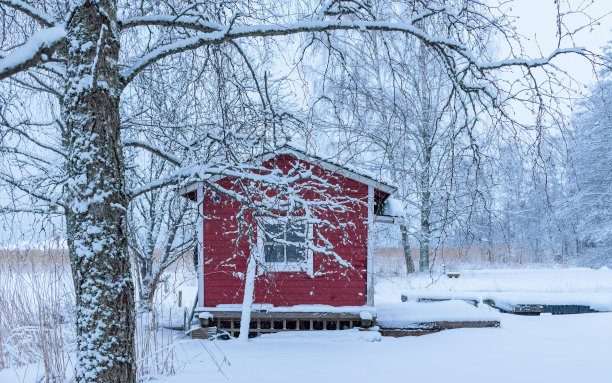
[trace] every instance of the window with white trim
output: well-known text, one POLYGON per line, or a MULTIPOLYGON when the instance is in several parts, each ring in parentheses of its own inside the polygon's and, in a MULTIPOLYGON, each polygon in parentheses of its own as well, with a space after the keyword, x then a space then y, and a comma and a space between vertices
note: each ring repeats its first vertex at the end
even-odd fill
POLYGON ((287 225, 284 223, 268 223, 262 225, 259 231, 258 240, 258 246, 262 259, 266 266, 271 271, 305 271, 312 274, 312 252, 307 245, 307 241, 312 238, 312 226, 304 224, 287 225))

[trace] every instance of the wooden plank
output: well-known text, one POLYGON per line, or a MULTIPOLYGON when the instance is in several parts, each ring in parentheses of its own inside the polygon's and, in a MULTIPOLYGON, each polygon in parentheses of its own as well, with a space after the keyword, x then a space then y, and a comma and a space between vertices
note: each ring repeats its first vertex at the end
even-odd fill
MULTIPOLYGON (((260 319, 283 319, 300 320, 321 319, 325 318, 332 319, 339 319, 348 320, 352 319, 357 320, 361 320, 359 313, 341 313, 319 312, 273 312, 255 311, 251 313, 251 320, 260 319)), ((240 311, 223 311, 207 310, 215 318, 223 320, 228 319, 232 319, 239 320, 241 313, 240 311)))
POLYGON ((457 278, 455 279, 459 278, 460 274, 459 272, 448 272, 447 275, 448 278, 457 278))
POLYGON ((396 337, 413 336, 419 336, 439 332, 439 330, 423 329, 380 329, 381 336, 388 336, 398 338, 396 337))
POLYGON ((398 337, 409 336, 421 336, 446 330, 462 328, 492 328, 501 326, 499 321, 438 321, 436 322, 426 322, 414 323, 411 327, 403 328, 381 328, 380 331, 381 335, 386 336, 398 337))
POLYGON ((571 304, 563 305, 565 304, 531 304, 527 303, 523 304, 517 304, 501 307, 495 303, 494 299, 486 299, 482 302, 488 305, 499 310, 500 312, 521 315, 539 315, 542 313, 549 313, 556 315, 577 314, 599 312, 593 309, 589 306, 585 305, 571 304))
POLYGON ((600 312, 597 310, 593 310, 590 306, 582 305, 542 305, 542 313, 550 313, 555 315, 578 314, 600 312))
POLYGON ((514 306, 512 311, 514 314, 533 315, 538 315, 542 313, 543 309, 542 305, 536 304, 518 304, 514 306))
POLYGON ((495 301, 491 299, 484 299, 482 302, 498 310, 503 313, 515 314, 520 315, 539 315, 542 311, 542 305, 532 304, 523 304, 511 305, 508 307, 501 307, 495 303, 495 301))
POLYGON ((435 328, 441 330, 453 329, 462 328, 481 328, 500 327, 500 322, 495 320, 493 321, 442 321, 436 322, 435 328))
MULTIPOLYGON (((479 302, 479 301, 475 299, 465 298, 452 298, 442 297, 444 298, 437 297, 433 298, 429 297, 419 297, 416 302, 437 302, 444 301, 457 300, 461 300, 471 304, 476 307, 478 306, 479 302)), ((402 296, 402 301, 406 301, 407 299, 404 300, 405 296, 402 296)))

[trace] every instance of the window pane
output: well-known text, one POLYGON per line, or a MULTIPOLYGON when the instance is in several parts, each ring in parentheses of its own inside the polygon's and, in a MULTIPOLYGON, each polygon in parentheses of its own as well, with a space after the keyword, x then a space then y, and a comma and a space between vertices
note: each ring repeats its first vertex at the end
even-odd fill
POLYGON ((288 229, 286 235, 286 240, 290 242, 297 243, 305 243, 306 235, 306 229, 305 225, 295 225, 289 228, 288 229))
POLYGON ((282 232, 283 234, 282 225, 274 224, 267 224, 264 226, 266 233, 266 240, 268 241, 272 238, 282 238, 282 232))
POLYGON ((286 236, 286 240, 295 244, 296 245, 286 245, 286 250, 287 262, 301 262, 305 260, 305 251, 304 247, 306 240, 306 225, 294 225, 291 229, 287 231, 286 236))
POLYGON ((307 226, 303 224, 290 226, 288 227, 283 224, 268 224, 264 226, 266 232, 264 247, 265 262, 277 263, 292 262, 303 262, 306 258, 306 251, 304 247, 306 240, 306 232, 307 226), (288 244, 274 243, 274 240, 291 242, 293 245, 288 244))
POLYGON ((299 248, 295 246, 293 246, 287 245, 286 248, 287 262, 301 262, 305 260, 305 251, 303 248, 299 248))
POLYGON ((265 245, 264 247, 265 259, 266 262, 284 262, 283 247, 282 245, 265 245))

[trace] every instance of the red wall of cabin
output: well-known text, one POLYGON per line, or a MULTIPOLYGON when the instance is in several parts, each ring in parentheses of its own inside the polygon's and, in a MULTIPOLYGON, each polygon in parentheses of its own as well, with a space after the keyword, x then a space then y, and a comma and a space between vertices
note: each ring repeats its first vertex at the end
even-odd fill
MULTIPOLYGON (((368 186, 360 182, 337 175, 314 165, 312 173, 329 178, 329 182, 341 186, 341 194, 358 199, 363 203, 353 204, 352 210, 333 217, 329 214, 322 218, 333 219, 334 222, 352 224, 341 230, 332 230, 314 227, 315 241, 320 230, 325 230, 325 236, 333 244, 337 254, 353 265, 354 270, 344 269, 327 255, 315 253, 313 263, 315 276, 311 277, 305 272, 286 272, 266 273, 258 276, 255 286, 255 303, 265 303, 277 306, 288 306, 306 304, 320 304, 336 306, 360 306, 366 304, 367 234, 367 204, 368 186)), ((237 203, 227 197, 223 197, 221 202, 215 203, 212 199, 212 192, 204 190, 203 210, 205 218, 203 222, 204 262, 204 306, 214 307, 220 304, 241 304, 243 296, 243 281, 242 276, 246 269, 246 261, 249 249, 248 241, 244 239, 237 242, 238 235, 231 232, 237 229, 236 213, 239 207, 237 203)), ((225 187, 231 187, 231 181, 227 180, 218 181, 225 187)), ((285 157, 276 160, 280 162, 293 160, 285 157)))

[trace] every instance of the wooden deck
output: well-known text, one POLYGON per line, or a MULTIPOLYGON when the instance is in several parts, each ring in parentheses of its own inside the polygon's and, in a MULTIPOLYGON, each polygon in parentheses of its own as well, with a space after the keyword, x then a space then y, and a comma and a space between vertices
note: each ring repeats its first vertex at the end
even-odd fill
POLYGON ((499 321, 436 321, 434 322, 430 322, 414 323, 411 327, 393 328, 381 328, 380 331, 383 336, 401 337, 408 336, 418 336, 425 335, 451 329, 468 328, 493 328, 501 326, 499 321))
POLYGON ((418 296, 403 294, 401 294, 401 301, 406 302, 409 300, 415 300, 418 302, 437 302, 455 300, 461 300, 471 304, 477 308, 480 302, 477 297, 469 296, 463 296, 459 295, 457 296, 451 295, 447 296, 435 294, 433 295, 425 295, 425 294, 418 296))
MULTIPOLYGON (((585 304, 561 303, 547 303, 539 296, 531 302, 528 296, 524 297, 525 302, 519 303, 511 303, 504 302, 505 298, 500 298, 500 303, 495 303, 498 298, 495 294, 489 294, 489 297, 482 300, 483 303, 504 313, 520 315, 530 315, 537 316, 543 313, 549 313, 553 315, 579 314, 600 312, 600 310, 592 308, 593 307, 585 304), (539 303, 533 303, 534 300, 539 303)), ((471 304, 477 307, 480 302, 480 298, 470 296, 461 294, 449 294, 447 297, 443 294, 421 295, 416 295, 402 294, 400 299, 404 302, 411 300, 418 302, 436 302, 454 300, 461 300, 471 304)))
POLYGON ((600 312, 589 307, 591 306, 572 304, 531 304, 527 303, 507 305, 497 305, 493 299, 486 299, 482 302, 496 309, 498 309, 500 312, 521 315, 532 315, 537 316, 543 313, 549 313, 553 315, 578 314, 600 312))
MULTIPOLYGON (((471 304, 472 305, 476 307, 478 307, 479 302, 477 299, 463 298, 452 298, 432 297, 421 297, 417 299, 417 302, 423 303, 432 302, 437 302, 455 300, 461 300, 471 304)), ((407 300, 404 295, 403 297, 402 295, 402 301, 404 302, 407 300)))
MULTIPOLYGON (((375 316, 370 320, 363 320, 359 313, 351 312, 281 312, 253 311, 251 314, 251 320, 249 324, 249 337, 255 337, 262 334, 288 331, 339 330, 357 328, 366 328, 375 325, 375 316)), ((241 317, 241 312, 232 310, 226 311, 216 310, 211 312, 213 316, 212 320, 205 325, 210 326, 215 326, 219 332, 226 332, 233 337, 238 337, 240 333, 241 317)), ((195 331, 191 333, 193 338, 208 337, 211 335, 206 331, 195 331)))

